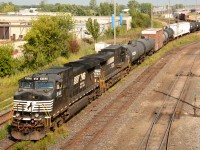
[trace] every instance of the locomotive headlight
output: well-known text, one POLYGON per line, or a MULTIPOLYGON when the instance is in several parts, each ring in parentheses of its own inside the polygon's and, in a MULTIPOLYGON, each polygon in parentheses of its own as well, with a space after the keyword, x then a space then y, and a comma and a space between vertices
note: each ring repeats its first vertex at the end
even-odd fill
POLYGON ((16 115, 17 118, 18 116, 19 118, 20 114, 18 111, 15 115, 16 115))
POLYGON ((39 113, 35 113, 35 117, 38 118, 39 117, 39 113))

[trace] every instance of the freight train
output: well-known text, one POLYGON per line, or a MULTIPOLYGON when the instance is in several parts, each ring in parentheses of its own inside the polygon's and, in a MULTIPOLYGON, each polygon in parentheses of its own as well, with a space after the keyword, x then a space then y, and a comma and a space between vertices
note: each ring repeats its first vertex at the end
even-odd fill
POLYGON ((103 93, 130 72, 132 64, 138 64, 142 62, 147 55, 151 55, 157 51, 165 45, 171 40, 183 35, 200 30, 200 24, 196 22, 191 23, 187 22, 183 22, 178 24, 172 24, 162 29, 149 29, 142 31, 143 38, 139 39, 135 41, 131 41, 127 44, 121 45, 111 45, 103 49, 96 54, 89 55, 81 58, 78 60, 64 64, 63 67, 54 67, 25 77, 19 80, 19 87, 14 96, 13 120, 11 124, 12 131, 11 132, 11 136, 16 139, 25 140, 39 140, 44 137, 49 130, 54 130, 61 125, 87 105, 103 93))

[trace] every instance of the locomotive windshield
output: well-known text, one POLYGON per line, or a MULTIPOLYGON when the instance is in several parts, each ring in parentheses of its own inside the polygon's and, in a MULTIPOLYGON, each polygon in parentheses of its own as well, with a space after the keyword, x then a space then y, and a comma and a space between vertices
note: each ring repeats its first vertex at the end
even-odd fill
POLYGON ((53 89, 53 82, 35 82, 35 88, 38 89, 53 89))
POLYGON ((54 86, 53 82, 41 82, 27 81, 21 81, 20 86, 20 88, 29 89, 53 89, 54 87, 54 86))
POLYGON ((22 81, 20 85, 21 88, 29 89, 33 89, 34 88, 33 84, 34 85, 32 81, 22 81))

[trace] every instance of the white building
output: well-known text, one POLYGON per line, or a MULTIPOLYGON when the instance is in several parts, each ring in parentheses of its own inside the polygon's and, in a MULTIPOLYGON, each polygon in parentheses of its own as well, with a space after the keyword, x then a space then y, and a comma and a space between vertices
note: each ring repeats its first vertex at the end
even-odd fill
MULTIPOLYGON (((28 15, 20 14, 19 13, 17 14, 0 15, 0 40, 21 40, 25 36, 27 32, 31 27, 31 21, 32 19, 36 19, 39 15, 55 15, 58 13, 40 13, 36 15, 33 13, 28 13, 32 15, 28 15)), ((73 30, 78 38, 84 38, 89 36, 86 33, 85 35, 86 28, 85 24, 88 19, 88 18, 97 19, 101 27, 101 33, 109 27, 111 27, 111 24, 112 20, 111 16, 75 16, 73 17, 76 23, 75 29, 73 30)), ((131 29, 131 25, 132 17, 123 17, 123 24, 126 25, 126 29, 128 30, 131 29)), ((119 18, 117 15, 116 20, 116 26, 120 25, 119 24, 119 18)))

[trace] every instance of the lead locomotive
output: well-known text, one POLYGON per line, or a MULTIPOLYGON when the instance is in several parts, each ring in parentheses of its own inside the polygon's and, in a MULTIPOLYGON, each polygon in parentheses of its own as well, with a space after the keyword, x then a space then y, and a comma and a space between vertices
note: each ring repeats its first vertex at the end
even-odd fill
POLYGON ((85 57, 77 61, 71 62, 66 64, 62 67, 51 68, 23 78, 19 82, 19 88, 14 97, 14 109, 13 120, 11 125, 12 129, 11 134, 15 139, 30 140, 38 140, 44 137, 49 130, 53 130, 79 111, 98 96, 102 94, 107 89, 123 77, 130 69, 130 59, 126 48, 119 45, 113 45, 96 54, 85 57))

